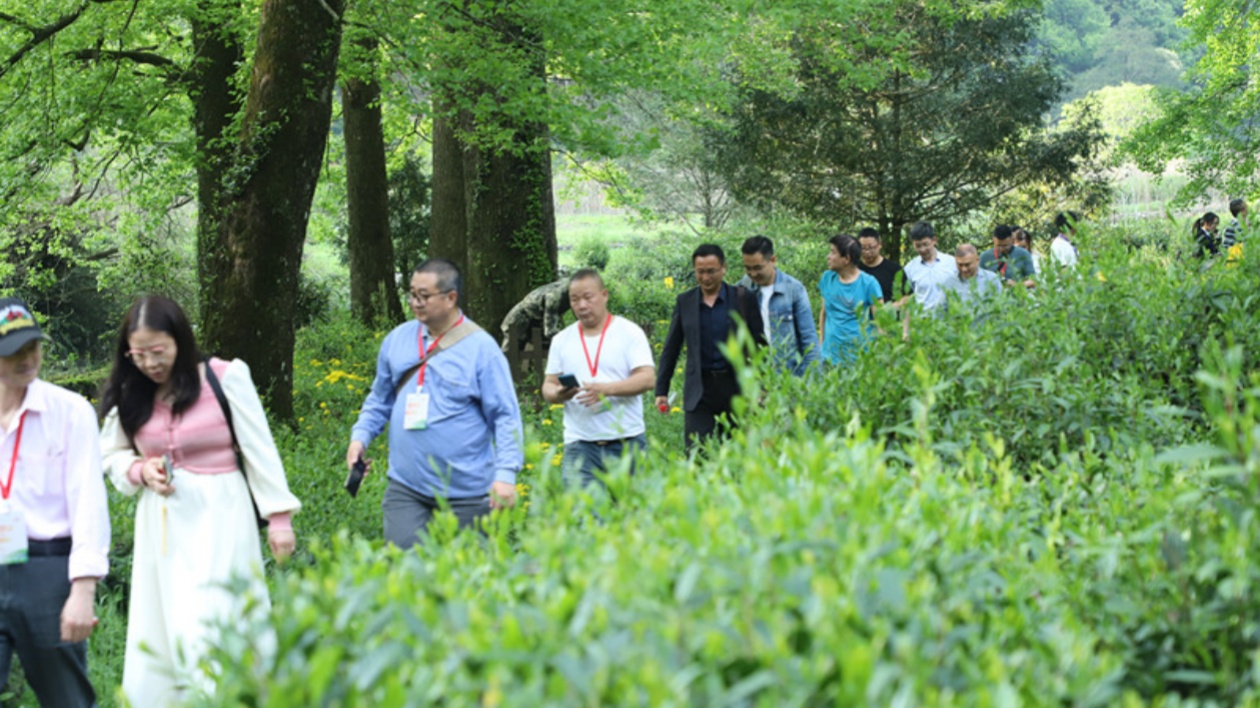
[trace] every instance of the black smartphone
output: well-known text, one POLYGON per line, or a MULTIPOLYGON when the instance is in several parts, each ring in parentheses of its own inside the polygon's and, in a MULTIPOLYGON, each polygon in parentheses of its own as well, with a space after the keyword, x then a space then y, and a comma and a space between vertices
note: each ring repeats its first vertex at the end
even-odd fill
POLYGON ((353 465, 344 483, 344 487, 349 494, 353 497, 357 497, 357 493, 367 470, 367 464, 361 456, 353 465))
POLYGON ((566 389, 579 387, 579 383, 574 374, 561 374, 558 378, 559 383, 566 389))
POLYGON ((169 455, 164 455, 162 460, 165 477, 164 483, 169 486, 172 484, 173 472, 173 467, 171 459, 169 455))

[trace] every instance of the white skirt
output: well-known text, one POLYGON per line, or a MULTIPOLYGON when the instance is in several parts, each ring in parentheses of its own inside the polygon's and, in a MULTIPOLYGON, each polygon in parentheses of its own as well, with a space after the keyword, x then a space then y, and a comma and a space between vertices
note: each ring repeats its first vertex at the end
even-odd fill
MULTIPOLYGON (((173 476, 175 493, 165 498, 146 489, 141 492, 136 514, 134 552, 122 692, 134 707, 173 706, 201 691, 212 696, 215 690, 200 663, 205 659, 209 642, 214 641, 222 624, 244 624, 247 610, 253 618, 267 615, 270 605, 262 570, 262 558, 257 524, 244 476, 239 472, 201 476, 176 467, 173 476)), ((258 637, 257 651, 274 644, 274 637, 258 637)))

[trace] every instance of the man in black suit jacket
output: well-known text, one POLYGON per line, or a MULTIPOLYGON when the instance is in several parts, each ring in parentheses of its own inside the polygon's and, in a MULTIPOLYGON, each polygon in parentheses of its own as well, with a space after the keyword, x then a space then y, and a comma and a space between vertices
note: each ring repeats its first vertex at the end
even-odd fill
POLYGON ((693 252, 693 267, 699 286, 680 294, 677 298, 669 329, 660 357, 655 390, 657 407, 666 405, 672 377, 684 342, 687 348, 684 389, 685 432, 687 449, 715 433, 718 417, 731 414, 731 401, 740 391, 734 368, 718 348, 737 330, 736 316, 743 320, 759 345, 765 346, 763 321, 755 295, 741 287, 731 286, 724 282, 726 271, 724 252, 718 245, 702 244, 693 252))

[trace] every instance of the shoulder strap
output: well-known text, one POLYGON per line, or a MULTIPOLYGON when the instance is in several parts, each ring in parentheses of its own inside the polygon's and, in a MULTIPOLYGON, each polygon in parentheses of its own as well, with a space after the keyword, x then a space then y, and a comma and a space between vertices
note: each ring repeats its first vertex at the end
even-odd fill
POLYGON ((418 362, 404 371, 395 384, 395 397, 399 394, 408 380, 425 364, 442 352, 451 348, 470 335, 483 329, 480 326, 465 318, 463 322, 449 330, 442 337, 436 349, 430 353, 423 355, 418 362))
POLYGON ((239 471, 245 478, 259 528, 265 528, 270 523, 260 513, 251 488, 249 488, 248 477, 245 473, 245 461, 235 432, 231 409, 228 401, 208 356, 203 359, 207 382, 210 386, 222 411, 228 425, 232 443, 232 448, 236 457, 239 471))

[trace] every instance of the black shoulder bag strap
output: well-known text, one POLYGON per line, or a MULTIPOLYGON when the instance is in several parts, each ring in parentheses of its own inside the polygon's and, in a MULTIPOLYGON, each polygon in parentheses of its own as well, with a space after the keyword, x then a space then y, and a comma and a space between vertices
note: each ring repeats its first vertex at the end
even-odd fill
MULTIPOLYGON (((228 425, 232 440, 232 447, 235 454, 240 472, 245 476, 245 465, 244 458, 235 433, 230 406, 228 402, 208 357, 204 361, 207 380, 219 404, 228 425)), ((246 475, 246 483, 259 528, 266 528, 270 522, 260 514, 246 475)))

